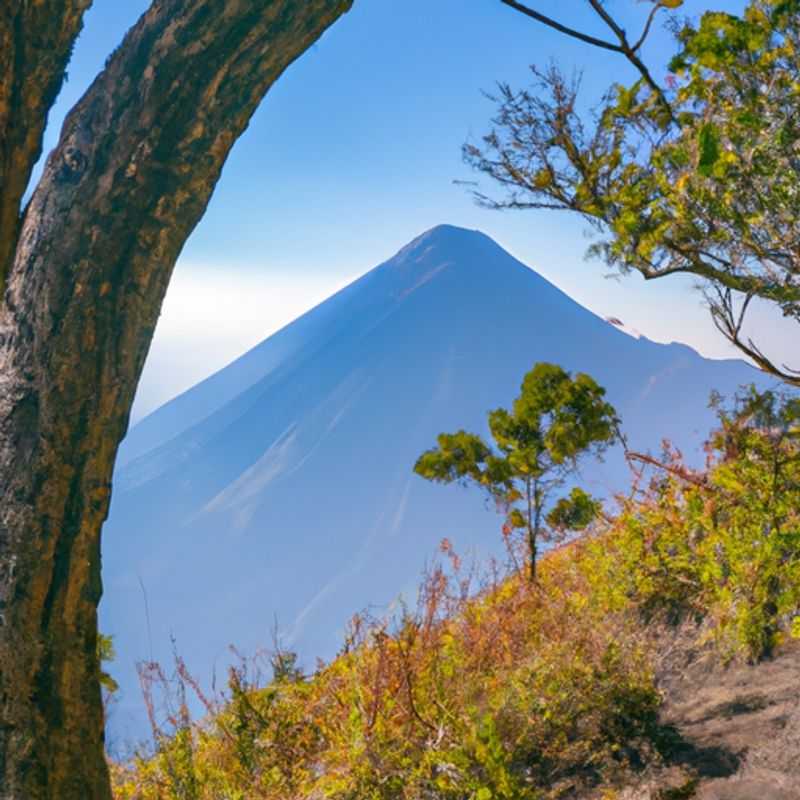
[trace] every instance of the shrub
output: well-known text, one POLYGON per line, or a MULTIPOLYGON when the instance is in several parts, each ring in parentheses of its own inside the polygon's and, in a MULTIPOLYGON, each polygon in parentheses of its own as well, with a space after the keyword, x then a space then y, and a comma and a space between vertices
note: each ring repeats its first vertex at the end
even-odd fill
MULTIPOLYGON (((282 798, 305 797, 383 800, 409 798, 540 800, 559 795, 559 787, 594 783, 624 765, 633 751, 651 748, 659 699, 644 648, 629 632, 623 616, 599 615, 586 608, 586 582, 578 570, 568 582, 546 562, 537 588, 516 574, 501 580, 487 578, 475 592, 461 572, 437 568, 425 579, 417 608, 404 611, 394 622, 355 618, 343 653, 308 679, 281 680, 259 690, 246 682, 241 671, 232 671, 227 695, 215 704, 207 720, 157 735, 155 752, 124 768, 116 766, 117 798, 282 798)), ((193 684, 179 668, 184 688, 193 684)))
POLYGON ((722 646, 729 652, 755 659, 768 655, 800 609, 800 400, 771 392, 759 394, 753 388, 725 408, 720 398, 713 398, 719 414, 719 426, 707 443, 708 460, 705 472, 692 471, 683 464, 678 453, 668 452, 651 483, 622 502, 622 510, 610 529, 592 548, 598 562, 597 587, 611 605, 630 602, 647 614, 664 609, 674 616, 690 613, 709 617, 722 646))

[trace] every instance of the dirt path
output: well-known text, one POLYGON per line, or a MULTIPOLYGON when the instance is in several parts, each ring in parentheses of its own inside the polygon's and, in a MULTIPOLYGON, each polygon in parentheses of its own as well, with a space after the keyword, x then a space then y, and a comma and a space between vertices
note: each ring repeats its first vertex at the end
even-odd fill
POLYGON ((792 641, 783 646, 772 659, 756 665, 720 664, 718 656, 706 648, 694 648, 681 636, 663 652, 658 678, 666 698, 661 720, 674 738, 670 766, 641 787, 622 793, 625 800, 800 800, 800 641, 792 641))

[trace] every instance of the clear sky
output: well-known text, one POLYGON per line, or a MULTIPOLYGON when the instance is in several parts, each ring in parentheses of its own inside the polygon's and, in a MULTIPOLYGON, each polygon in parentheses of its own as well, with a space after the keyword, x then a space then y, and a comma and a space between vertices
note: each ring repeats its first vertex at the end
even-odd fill
MULTIPOLYGON (((611 281, 603 264, 584 261, 586 225, 579 220, 557 212, 493 212, 476 207, 465 189, 453 180, 476 178, 461 162, 460 145, 486 131, 493 106, 483 95, 499 79, 521 87, 529 79, 528 65, 556 60, 567 68, 583 68, 586 101, 594 100, 608 83, 632 77, 625 63, 618 57, 564 38, 492 0, 356 0, 355 6, 272 89, 231 156, 206 215, 187 244, 176 271, 137 399, 136 418, 221 366, 341 286, 387 258, 422 231, 444 222, 482 230, 583 304, 604 316, 614 315, 654 340, 681 340, 712 357, 732 354, 713 329, 689 280, 673 279, 647 284, 636 276, 611 281)), ((124 33, 148 4, 146 0, 95 0, 69 69, 69 79, 50 120, 45 148, 53 147, 63 115, 82 93, 124 33)), ((538 0, 537 7, 575 25, 600 31, 581 0, 538 0)), ((668 36, 659 29, 644 53, 658 76, 673 48, 668 36)), ((634 31, 648 4, 632 0, 609 0, 608 7, 634 31)), ((793 354, 785 333, 776 322, 766 338, 786 360, 793 354)), ((683 10, 692 16, 713 5, 703 0, 687 0, 683 10)), ((712 7, 740 10, 741 0, 717 0, 712 7)))

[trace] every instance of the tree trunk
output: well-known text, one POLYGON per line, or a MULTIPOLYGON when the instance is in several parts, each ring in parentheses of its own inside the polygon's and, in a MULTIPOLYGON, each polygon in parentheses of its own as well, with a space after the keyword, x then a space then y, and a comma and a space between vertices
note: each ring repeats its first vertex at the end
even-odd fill
POLYGON ((529 581, 532 585, 537 583, 538 549, 538 543, 542 529, 542 520, 544 501, 542 490, 538 479, 528 480, 526 484, 527 488, 527 505, 528 541, 530 554, 529 571, 529 581))
POLYGON ((529 582, 534 585, 537 580, 538 538, 541 522, 540 499, 538 493, 538 484, 529 478, 526 481, 526 493, 527 513, 526 517, 529 549, 529 582))
POLYGON ((529 573, 529 582, 534 585, 537 581, 537 571, 538 549, 537 537, 533 529, 529 529, 529 548, 530 552, 529 573))
POLYGON ((5 279, 13 258, 20 220, 19 208, 34 166, 41 154, 42 140, 48 112, 62 84, 74 41, 81 28, 83 15, 92 0, 39 0, 32 2, 6 0, 0 12, 0 297, 2 297, 5 279))
MULTIPOLYGON (((100 596, 100 529, 108 511, 113 464, 174 263, 185 241, 203 213, 229 151, 272 82, 348 8, 353 0, 155 0, 67 119, 57 149, 49 156, 42 179, 19 224, 0 320, 0 799, 5 800, 105 800, 111 796, 103 749, 103 723, 96 646, 96 611, 100 596)), ((23 6, 48 5, 41 0, 23 6)))

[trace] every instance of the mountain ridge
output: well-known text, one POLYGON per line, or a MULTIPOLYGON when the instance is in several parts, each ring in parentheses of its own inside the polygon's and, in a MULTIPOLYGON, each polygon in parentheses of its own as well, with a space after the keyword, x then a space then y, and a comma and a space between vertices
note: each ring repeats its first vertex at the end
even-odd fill
MULTIPOLYGON (((418 252, 425 243, 442 235, 475 237, 498 249, 503 249, 481 230, 467 229, 444 222, 427 230, 405 245, 392 257, 373 268, 250 349, 219 370, 168 401, 146 416, 132 427, 120 450, 118 465, 123 466, 146 452, 155 443, 164 440, 163 430, 153 436, 148 436, 149 430, 167 417, 177 428, 172 435, 178 435, 183 430, 203 421, 204 416, 187 422, 184 416, 186 399, 195 399, 204 392, 211 396, 202 405, 206 411, 206 416, 235 395, 229 391, 214 392, 223 375, 233 372, 239 377, 238 390, 243 391, 268 373, 270 368, 263 364, 264 355, 269 360, 279 357, 263 352, 268 348, 277 350, 284 359, 292 353, 292 334, 297 334, 297 328, 319 324, 315 317, 324 308, 329 311, 331 302, 341 301, 355 287, 365 279, 384 269, 398 266, 418 252)), ((551 289, 570 299, 568 295, 534 270, 511 256, 522 269, 534 275, 551 289)), ((665 345, 687 348, 693 355, 700 355, 693 347, 673 340, 665 345)), ((588 309, 583 308, 605 323, 605 319, 588 309)), ((423 284, 419 283, 408 289, 409 293, 423 284)), ((428 273, 424 280, 430 280, 434 274, 428 273)), ((437 271, 448 267, 444 264, 437 267, 437 271)), ((620 332, 630 336, 625 330, 617 327, 620 332)), ((640 336, 643 340, 652 341, 645 336, 640 336)), ((723 360, 738 361, 734 358, 723 360)))

